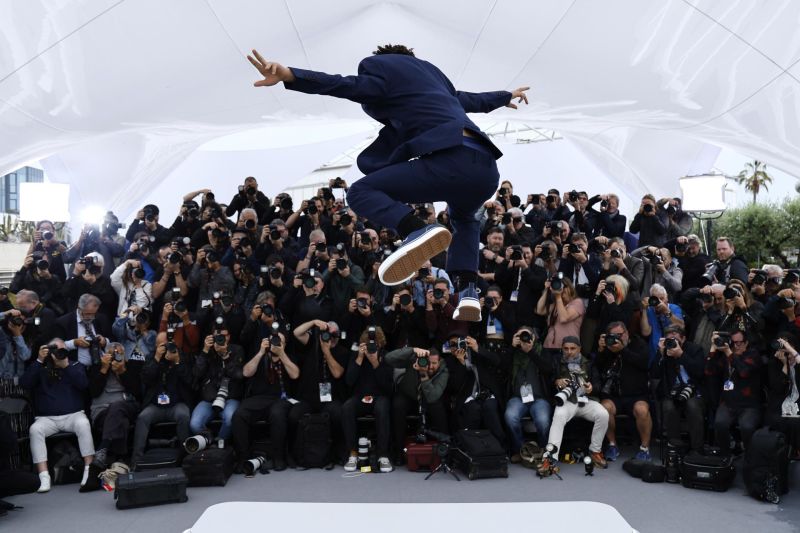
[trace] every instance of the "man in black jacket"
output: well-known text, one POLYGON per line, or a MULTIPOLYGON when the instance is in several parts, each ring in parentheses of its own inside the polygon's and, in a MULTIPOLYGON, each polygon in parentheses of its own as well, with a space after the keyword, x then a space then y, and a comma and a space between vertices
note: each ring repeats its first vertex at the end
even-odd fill
POLYGON ((134 471, 138 462, 143 458, 150 427, 153 423, 173 421, 177 424, 176 431, 179 441, 183 443, 189 436, 190 405, 192 400, 192 373, 187 356, 182 355, 175 344, 167 342, 166 333, 158 333, 154 358, 146 362, 142 370, 142 381, 145 392, 143 399, 144 408, 137 419, 134 436, 133 453, 131 464, 134 471))
MULTIPOLYGON (((686 236, 680 236, 675 239, 673 248, 674 250, 673 256, 678 259, 678 265, 681 269, 683 273, 682 284, 682 290, 685 291, 692 288, 699 288, 712 283, 703 277, 706 271, 706 267, 711 261, 708 255, 702 253, 701 248, 700 240, 698 236, 694 234, 686 236)), ((669 243, 665 246, 670 248, 669 243)))
POLYGON ((658 394, 661 404, 664 428, 668 439, 674 441, 681 441, 680 421, 681 413, 685 414, 688 424, 691 450, 701 451, 704 440, 704 395, 702 390, 704 381, 704 361, 705 355, 701 347, 686 340, 684 328, 673 325, 665 329, 665 337, 659 340, 659 357, 653 371, 655 377, 659 379, 658 394))
POLYGON ((240 185, 237 193, 231 200, 225 211, 226 216, 230 217, 246 208, 251 208, 255 210, 259 220, 264 217, 270 204, 269 200, 262 192, 258 190, 258 183, 255 177, 249 175, 244 181, 244 185, 240 185))
POLYGON ((151 253, 155 253, 161 246, 170 244, 171 238, 171 231, 159 224, 159 209, 157 205, 152 204, 148 204, 138 211, 136 217, 129 226, 125 237, 127 241, 133 243, 136 239, 137 233, 142 232, 147 234, 148 247, 151 253))
POLYGON ((241 346, 232 344, 228 327, 223 324, 215 329, 213 335, 208 335, 204 340, 202 352, 195 358, 193 370, 194 388, 199 391, 200 400, 193 410, 189 425, 192 434, 207 432, 207 422, 217 414, 223 421, 217 436, 221 442, 230 438, 232 419, 244 394, 244 384, 242 368, 244 363, 244 352, 241 346))
POLYGON ((87 368, 98 362, 102 351, 106 346, 111 332, 111 328, 105 315, 98 313, 101 306, 100 300, 96 296, 87 293, 80 296, 77 303, 77 309, 58 318, 55 323, 55 331, 59 337, 66 339, 65 344, 70 353, 69 357, 71 361, 78 361, 87 368))
POLYGON ((619 212, 619 197, 615 194, 605 194, 603 195, 597 195, 591 198, 588 203, 588 211, 595 214, 595 222, 592 235, 590 237, 604 236, 608 238, 618 237, 623 238, 627 224, 627 218, 619 212), (600 202, 600 208, 599 213, 592 208, 598 202, 600 202))
POLYGON ((605 456, 607 460, 613 461, 619 457, 619 450, 616 445, 615 418, 618 411, 634 416, 641 443, 640 448, 636 455, 636 459, 650 460, 649 446, 652 429, 652 421, 648 404, 649 388, 648 363, 649 353, 647 346, 640 339, 632 340, 624 323, 620 322, 613 322, 606 328, 606 333, 600 336, 598 344, 598 352, 596 363, 601 376, 601 384, 600 391, 601 403, 609 413, 609 422, 606 435, 609 443, 605 456))
POLYGON ((716 282, 725 284, 732 279, 738 279, 746 284, 748 281, 749 270, 745 261, 741 256, 736 255, 734 244, 730 238, 726 237, 719 237, 716 242, 716 250, 718 265, 715 274, 716 282))
POLYGON ((553 369, 553 361, 551 357, 542 355, 541 343, 530 326, 522 326, 514 333, 511 345, 513 350, 510 363, 511 367, 509 383, 509 398, 505 411, 505 421, 511 432, 511 460, 514 464, 520 461, 519 450, 523 443, 523 439, 521 418, 526 413, 531 416, 537 431, 537 442, 543 449, 547 443, 552 417, 552 408, 550 402, 552 395, 553 369))

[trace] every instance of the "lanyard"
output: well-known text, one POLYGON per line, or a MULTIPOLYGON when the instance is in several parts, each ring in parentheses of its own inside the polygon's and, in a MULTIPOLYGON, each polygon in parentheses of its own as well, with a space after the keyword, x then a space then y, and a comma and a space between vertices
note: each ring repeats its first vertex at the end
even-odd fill
POLYGON ((282 363, 279 361, 272 361, 271 356, 270 357, 270 362, 269 360, 270 368, 273 372, 277 373, 279 385, 281 393, 281 397, 283 398, 286 396, 283 379, 282 367, 282 363))

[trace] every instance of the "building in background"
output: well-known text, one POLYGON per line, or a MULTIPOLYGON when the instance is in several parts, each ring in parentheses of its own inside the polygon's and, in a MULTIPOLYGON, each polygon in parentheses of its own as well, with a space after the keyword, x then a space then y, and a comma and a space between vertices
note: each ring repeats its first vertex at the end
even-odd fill
POLYGON ((26 166, 5 175, 0 178, 0 212, 10 214, 19 214, 19 192, 21 183, 40 183, 44 181, 44 175, 43 170, 26 166))

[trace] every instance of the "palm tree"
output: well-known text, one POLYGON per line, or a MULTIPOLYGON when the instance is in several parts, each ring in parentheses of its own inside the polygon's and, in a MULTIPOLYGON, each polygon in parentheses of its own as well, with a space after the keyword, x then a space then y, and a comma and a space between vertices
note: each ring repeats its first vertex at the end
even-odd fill
POLYGON ((747 162, 744 169, 738 174, 736 180, 739 185, 744 184, 745 190, 750 191, 753 196, 753 204, 755 204, 757 196, 762 189, 768 192, 768 185, 772 183, 772 178, 766 173, 767 165, 761 161, 755 160, 752 162, 747 162))

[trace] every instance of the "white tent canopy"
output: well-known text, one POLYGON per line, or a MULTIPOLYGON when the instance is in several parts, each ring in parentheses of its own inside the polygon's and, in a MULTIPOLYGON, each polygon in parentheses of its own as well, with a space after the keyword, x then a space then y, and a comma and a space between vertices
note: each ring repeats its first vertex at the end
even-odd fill
POLYGON ((515 180, 519 192, 539 192, 554 182, 564 191, 590 178, 587 188, 598 193, 593 176, 602 176, 634 201, 647 190, 659 196, 677 193, 677 176, 708 171, 721 147, 769 162, 792 175, 800 176, 800 2, 685 0, 647 2, 628 0, 425 1, 307 0, 30 0, 0 2, 0 174, 30 160, 40 159, 51 180, 72 184, 72 208, 99 203, 126 217, 156 194, 160 204, 179 203, 179 194, 210 185, 225 198, 245 175, 256 175, 266 193, 274 194, 375 131, 355 103, 251 85, 258 76, 243 56, 252 48, 286 65, 347 74, 378 44, 398 42, 414 47, 418 55, 438 65, 461 90, 484 91, 531 85, 531 105, 518 110, 502 109, 480 118, 480 125, 505 124, 557 130, 566 140, 552 143, 554 151, 531 145, 504 147, 500 173, 515 180), (255 129, 257 144, 236 137, 198 149, 210 141, 255 129), (561 158, 558 182, 541 170, 554 168, 551 158, 561 158))

